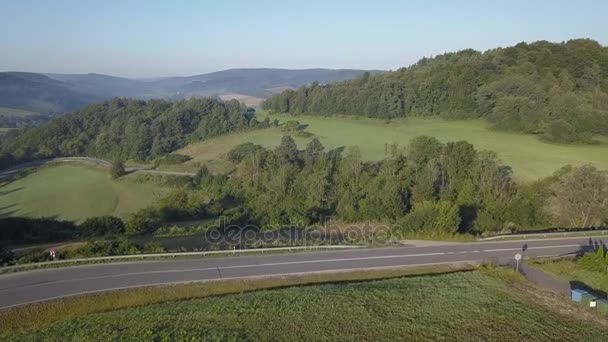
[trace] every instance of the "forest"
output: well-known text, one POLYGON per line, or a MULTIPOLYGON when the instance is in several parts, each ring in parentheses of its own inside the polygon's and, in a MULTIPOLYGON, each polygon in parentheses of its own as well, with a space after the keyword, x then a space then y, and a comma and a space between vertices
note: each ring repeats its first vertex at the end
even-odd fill
POLYGON ((390 225, 392 233, 417 234, 433 237, 461 234, 492 234, 541 229, 550 227, 577 228, 599 227, 608 223, 608 173, 589 165, 577 167, 566 166, 551 176, 531 183, 517 183, 512 179, 510 167, 502 164, 493 152, 479 151, 465 141, 442 143, 432 137, 422 136, 414 139, 409 146, 386 145, 386 158, 378 162, 362 162, 358 148, 326 150, 316 137, 303 150, 299 150, 291 137, 287 134, 275 149, 268 149, 248 143, 237 146, 230 154, 240 163, 232 175, 212 175, 204 165, 187 187, 167 197, 156 205, 134 214, 126 224, 126 233, 137 234, 154 232, 163 222, 223 217, 225 225, 256 227, 262 230, 275 230, 287 225, 303 227, 325 223, 327 218, 343 223, 380 222, 390 225))
POLYGON ((316 82, 296 90, 288 90, 263 102, 263 108, 279 113, 289 113, 295 115, 354 115, 388 120, 408 116, 437 116, 454 119, 475 118, 486 118, 497 129, 537 134, 547 141, 562 143, 594 143, 593 135, 608 135, 608 48, 592 40, 580 39, 559 43, 541 41, 529 44, 521 43, 511 47, 494 49, 482 52, 469 49, 422 59, 413 65, 395 71, 375 75, 365 74, 362 78, 325 85, 316 82))
POLYGON ((67 156, 88 156, 109 159, 121 158, 142 161, 150 160, 167 154, 189 143, 225 133, 256 127, 269 126, 269 121, 257 122, 254 113, 235 100, 224 102, 209 98, 184 100, 173 102, 162 100, 151 100, 147 101, 131 99, 116 98, 102 103, 87 106, 80 110, 57 118, 39 126, 19 131, 10 132, 1 137, 3 153, 1 158, 3 166, 22 161, 67 156))

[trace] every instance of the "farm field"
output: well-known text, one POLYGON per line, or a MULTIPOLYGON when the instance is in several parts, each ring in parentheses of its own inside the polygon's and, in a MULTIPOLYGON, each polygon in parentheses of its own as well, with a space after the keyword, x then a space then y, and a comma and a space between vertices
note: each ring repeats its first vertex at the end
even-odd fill
MULTIPOLYGON (((497 131, 490 129, 486 122, 479 120, 451 121, 439 119, 410 118, 395 120, 389 123, 375 119, 344 117, 322 117, 275 115, 270 115, 271 119, 277 118, 281 122, 295 119, 308 126, 307 130, 317 136, 327 149, 345 146, 359 146, 364 159, 372 161, 385 158, 385 144, 397 143, 401 146, 407 145, 412 138, 422 135, 434 136, 443 142, 465 140, 475 145, 475 148, 495 151, 503 162, 512 167, 516 178, 523 180, 531 180, 550 175, 559 168, 567 164, 579 165, 592 163, 600 168, 608 169, 608 139, 603 138, 599 145, 562 145, 547 143, 532 135, 497 131)), ((189 155, 196 161, 218 163, 229 150, 240 143, 251 142, 266 146, 277 146, 283 133, 278 127, 263 130, 232 134, 193 144, 176 152, 189 155)), ((312 138, 295 138, 301 148, 312 138)), ((261 120, 269 114, 262 112, 258 115, 261 120)))
POLYGON ((75 165, 60 165, 40 168, 22 178, 2 184, 0 188, 0 213, 1 217, 15 216, 38 217, 55 217, 62 219, 79 221, 92 216, 110 215, 123 216, 147 206, 152 203, 161 196, 163 190, 153 185, 136 183, 125 180, 113 181, 105 170, 75 165))
POLYGON ((329 340, 463 340, 527 340, 533 337, 535 341, 556 340, 601 340, 608 332, 608 326, 596 317, 562 298, 543 295, 512 271, 486 269, 479 271, 453 273, 440 275, 405 277, 385 280, 305 286, 163 303, 93 314, 49 324, 16 336, 11 336, 11 340, 38 340, 53 341, 76 340, 329 340))

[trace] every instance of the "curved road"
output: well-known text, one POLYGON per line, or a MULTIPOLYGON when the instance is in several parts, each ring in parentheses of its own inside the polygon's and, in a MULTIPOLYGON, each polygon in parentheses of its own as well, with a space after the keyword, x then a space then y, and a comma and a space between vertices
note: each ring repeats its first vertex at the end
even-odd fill
POLYGON ((523 253, 525 257, 541 257, 565 255, 591 250, 603 242, 600 238, 580 237, 520 241, 471 243, 418 247, 380 248, 325 252, 313 252, 259 256, 191 259, 90 265, 64 268, 41 270, 0 275, 0 309, 69 296, 104 291, 147 286, 156 286, 177 283, 288 275, 321 272, 336 272, 350 270, 485 261, 504 262, 511 260, 516 253, 523 253))
MULTIPOLYGON (((0 179, 10 175, 20 170, 42 165, 47 163, 58 162, 86 162, 105 167, 109 167, 112 162, 101 159, 89 157, 64 157, 62 158, 55 158, 47 159, 24 163, 16 166, 8 170, 0 172, 0 179)), ((126 167, 125 172, 136 172, 152 174, 183 176, 194 176, 194 173, 170 171, 165 171, 139 167, 126 167)))

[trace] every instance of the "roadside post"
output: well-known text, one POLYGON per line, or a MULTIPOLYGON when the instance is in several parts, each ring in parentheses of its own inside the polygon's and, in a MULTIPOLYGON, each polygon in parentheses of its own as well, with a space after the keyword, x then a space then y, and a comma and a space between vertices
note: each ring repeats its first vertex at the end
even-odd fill
POLYGON ((522 255, 520 253, 516 253, 514 257, 516 261, 516 268, 517 272, 519 272, 519 268, 520 262, 522 258, 522 255))
POLYGON ((54 249, 53 249, 51 250, 50 251, 50 255, 52 258, 54 262, 56 258, 56 253, 54 249))

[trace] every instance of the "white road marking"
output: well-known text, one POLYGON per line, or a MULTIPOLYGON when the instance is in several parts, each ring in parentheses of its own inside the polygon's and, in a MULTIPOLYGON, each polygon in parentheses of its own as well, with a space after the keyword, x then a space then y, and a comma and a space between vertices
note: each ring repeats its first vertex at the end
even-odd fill
MULTIPOLYGON (((53 280, 42 283, 30 284, 25 284, 19 287, 42 285, 47 285, 51 283, 63 283, 86 280, 120 277, 125 276, 133 276, 155 274, 161 274, 180 273, 206 271, 213 271, 231 269, 258 267, 279 266, 286 265, 307 264, 336 262, 357 261, 368 260, 387 259, 417 257, 445 255, 447 253, 441 252, 436 253, 426 253, 402 255, 396 255, 348 258, 314 260, 267 263, 263 264, 250 264, 227 266, 216 266, 201 268, 179 269, 173 270, 151 271, 139 272, 123 273, 108 275, 89 277, 53 280)), ((0 292, 5 290, 7 289, 0 289, 0 292)))

